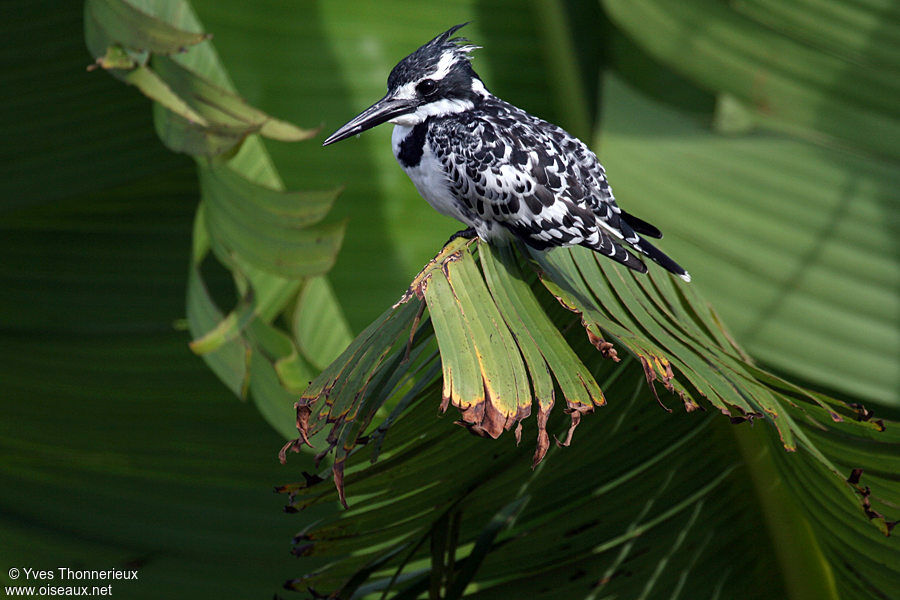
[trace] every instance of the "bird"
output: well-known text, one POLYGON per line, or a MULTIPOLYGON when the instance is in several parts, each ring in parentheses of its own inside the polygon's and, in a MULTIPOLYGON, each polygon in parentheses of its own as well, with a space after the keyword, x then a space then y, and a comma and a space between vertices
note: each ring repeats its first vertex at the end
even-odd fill
POLYGON ((516 238, 537 251, 580 244, 636 271, 646 274, 648 266, 638 257, 646 257, 687 282, 692 279, 687 271, 643 237, 662 238, 660 229, 618 207, 603 166, 586 144, 568 132, 493 95, 471 66, 471 52, 479 48, 464 37, 452 37, 466 22, 446 30, 401 60, 388 75, 386 95, 323 140, 323 147, 344 140, 386 122, 393 123, 392 147, 395 157, 422 197, 439 213, 456 219, 468 227, 450 237, 479 238, 488 243, 508 243, 516 238))

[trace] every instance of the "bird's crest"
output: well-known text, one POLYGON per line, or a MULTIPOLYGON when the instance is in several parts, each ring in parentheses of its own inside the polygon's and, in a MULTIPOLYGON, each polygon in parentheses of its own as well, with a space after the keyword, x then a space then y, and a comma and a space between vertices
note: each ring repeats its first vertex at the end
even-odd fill
POLYGON ((466 37, 450 37, 457 31, 472 22, 468 21, 457 25, 440 34, 422 47, 427 47, 440 52, 451 50, 457 53, 461 57, 470 59, 469 53, 482 47, 471 43, 466 37))
POLYGON ((392 88, 396 86, 416 79, 438 67, 443 57, 445 65, 471 60, 469 53, 481 47, 471 43, 465 37, 450 37, 457 31, 469 23, 467 22, 452 27, 421 46, 397 64, 388 78, 388 87, 392 88))

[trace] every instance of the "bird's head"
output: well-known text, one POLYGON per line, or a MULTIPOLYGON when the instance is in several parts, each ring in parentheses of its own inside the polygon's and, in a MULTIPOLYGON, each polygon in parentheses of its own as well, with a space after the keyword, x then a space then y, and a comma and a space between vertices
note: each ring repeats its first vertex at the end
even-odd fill
POLYGON ((390 73, 387 84, 388 91, 385 96, 336 131, 324 141, 323 146, 345 139, 385 122, 409 126, 419 124, 431 116, 439 116, 469 110, 489 94, 481 80, 472 68, 469 59, 469 53, 478 47, 470 44, 463 38, 451 38, 451 36, 466 23, 453 27, 433 39, 399 62, 390 73))

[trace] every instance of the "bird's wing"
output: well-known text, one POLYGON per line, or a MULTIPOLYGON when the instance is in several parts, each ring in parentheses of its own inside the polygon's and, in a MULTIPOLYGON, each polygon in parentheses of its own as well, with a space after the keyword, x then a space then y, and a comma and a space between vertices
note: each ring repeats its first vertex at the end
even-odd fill
POLYGON ((496 222, 533 247, 543 249, 555 246, 584 245, 644 273, 647 269, 638 258, 621 246, 620 241, 630 246, 640 239, 629 225, 623 222, 603 170, 595 156, 584 144, 561 129, 538 119, 508 104, 498 102, 482 111, 477 110, 458 118, 440 120, 430 130, 430 145, 446 171, 452 193, 465 206, 484 220, 496 222))
MULTIPOLYGON (((580 202, 589 207, 596 216, 600 229, 614 236, 616 243, 624 243, 631 249, 649 258, 669 271, 689 282, 691 278, 688 272, 667 255, 638 234, 656 238, 662 238, 662 232, 653 225, 620 209, 617 205, 605 175, 605 171, 593 152, 582 142, 559 127, 540 120, 535 117, 530 117, 539 124, 536 129, 546 132, 555 144, 547 146, 550 152, 563 156, 563 160, 569 156, 574 162, 575 180, 581 182, 587 192, 581 197, 580 202)), ((604 249, 587 244, 583 244, 603 253, 604 249)))

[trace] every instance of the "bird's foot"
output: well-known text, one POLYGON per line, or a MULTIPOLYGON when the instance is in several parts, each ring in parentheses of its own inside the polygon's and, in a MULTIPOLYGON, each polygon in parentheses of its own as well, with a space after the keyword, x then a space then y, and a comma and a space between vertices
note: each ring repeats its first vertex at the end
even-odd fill
POLYGON ((462 238, 467 240, 471 240, 477 237, 478 235, 474 227, 470 227, 456 232, 452 235, 450 237, 444 245, 445 247, 458 238, 462 238))

